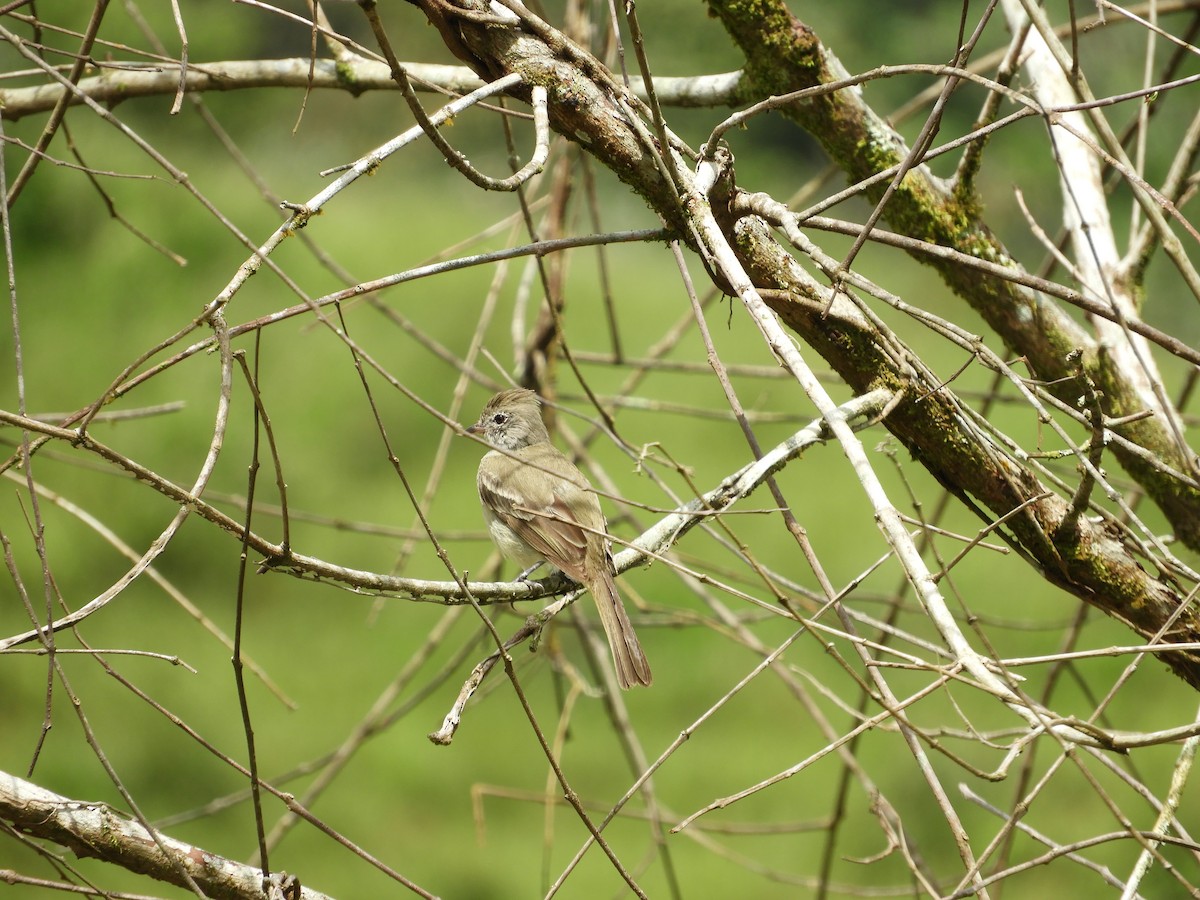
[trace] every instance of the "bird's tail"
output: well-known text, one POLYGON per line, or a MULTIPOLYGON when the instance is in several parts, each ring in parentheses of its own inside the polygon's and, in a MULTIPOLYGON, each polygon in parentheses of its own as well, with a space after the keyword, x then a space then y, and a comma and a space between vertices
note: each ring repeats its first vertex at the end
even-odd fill
POLYGON ((599 576, 590 587, 599 611, 602 624, 608 640, 614 661, 619 684, 622 689, 627 689, 635 684, 649 685, 653 682, 649 665, 632 624, 629 619, 617 590, 612 572, 602 570, 599 576))

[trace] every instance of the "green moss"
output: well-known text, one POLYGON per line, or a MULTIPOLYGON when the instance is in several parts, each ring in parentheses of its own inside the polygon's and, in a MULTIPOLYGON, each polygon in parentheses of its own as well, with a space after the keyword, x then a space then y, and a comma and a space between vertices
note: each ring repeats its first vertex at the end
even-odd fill
POLYGON ((338 80, 352 95, 356 97, 363 93, 365 89, 360 86, 353 66, 344 61, 335 61, 335 72, 338 80))

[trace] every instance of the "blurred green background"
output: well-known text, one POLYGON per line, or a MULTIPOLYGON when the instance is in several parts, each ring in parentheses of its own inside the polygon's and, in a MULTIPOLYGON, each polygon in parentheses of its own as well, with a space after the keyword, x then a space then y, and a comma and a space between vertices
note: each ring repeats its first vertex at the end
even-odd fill
MULTIPOLYGON (((91 168, 128 176, 99 179, 123 217, 188 261, 181 267, 119 225, 81 171, 44 161, 12 210, 13 256, 27 409, 34 414, 74 411, 98 398, 132 359, 187 324, 228 282, 249 253, 206 208, 105 122, 78 108, 68 114, 69 135, 91 168)), ((312 809, 334 828, 427 889, 449 898, 539 896, 586 838, 571 812, 538 801, 559 796, 524 714, 502 674, 494 672, 449 749, 427 742, 485 645, 478 643, 440 683, 433 676, 479 632, 474 613, 464 611, 393 707, 406 713, 368 742, 312 809)), ((311 777, 284 777, 338 747, 447 614, 436 604, 373 599, 271 573, 247 581, 245 648, 296 705, 292 709, 251 676, 248 686, 263 777, 301 796, 311 777)), ((257 352, 262 394, 279 443, 292 511, 295 550, 346 566, 390 572, 414 515, 380 439, 348 350, 326 327, 300 316, 263 331, 257 352)), ((244 780, 82 655, 59 657, 102 749, 145 814, 178 838, 241 860, 255 852, 253 814, 245 801, 183 822, 173 818, 244 789, 244 780)), ((302 233, 356 280, 378 278, 425 262, 516 211, 512 197, 472 189, 420 141, 341 195, 302 233)), ((795 776, 666 842, 683 896, 808 897, 842 767, 831 755, 795 776)), ((206 94, 201 101, 275 196, 302 203, 328 184, 319 171, 350 162, 412 124, 399 95, 261 89, 206 94)), ((81 629, 89 645, 176 655, 195 671, 150 658, 112 656, 112 665, 230 756, 246 760, 229 652, 158 586, 142 576, 81 629)), ((622 579, 626 602, 649 606, 639 630, 656 675, 655 687, 623 697, 644 755, 653 760, 760 660, 713 627, 710 609, 661 565, 622 579)), ((706 720, 653 779, 659 801, 676 818, 792 766, 828 744, 808 710, 778 679, 762 675, 706 720)), ((653 370, 634 393, 653 406, 618 411, 620 435, 634 448, 657 443, 705 490, 751 458, 711 376, 653 370), (708 418, 671 411, 670 405, 717 413, 708 418)), ((212 434, 219 360, 202 352, 144 384, 112 409, 184 403, 170 415, 93 426, 93 436, 181 484, 191 484, 212 434)), ((1079 608, 1010 555, 976 551, 955 570, 949 592, 1003 656, 1055 652, 1079 608)), ((173 117, 167 96, 124 102, 115 113, 188 176, 189 182, 256 245, 284 220, 189 102, 173 117)), ((791 4, 855 73, 881 64, 948 61, 955 44, 960 3, 791 4)), ((835 586, 859 576, 887 551, 840 449, 816 448, 779 477, 835 586)), ((170 502, 79 450, 51 443, 34 460, 37 481, 97 517, 141 553, 176 512, 170 502)), ((1043 256, 1016 209, 1014 184, 1048 223, 1057 222, 1057 190, 1041 124, 1031 120, 994 138, 980 178, 991 225, 1032 270, 1043 256)), ((641 358, 690 310, 677 271, 661 245, 616 245, 605 252, 625 356, 641 358)), ((471 422, 490 391, 475 384, 454 413, 455 368, 364 301, 346 305, 347 330, 394 378, 435 408, 471 422)), ((959 871, 949 833, 899 735, 885 728, 866 734, 855 752, 938 874, 959 871)), ((154 567, 226 634, 234 629, 239 546, 193 515, 154 567)), ((184 0, 191 61, 306 55, 309 32, 255 7, 184 0)), ((738 68, 738 54, 698 1, 661 0, 638 8, 652 61, 661 75, 707 74, 738 68)), ((482 267, 388 289, 379 300, 457 356, 465 354, 495 270, 482 267)), ((572 707, 561 759, 574 788, 598 819, 635 777, 598 697, 581 696, 572 707)), ((786 199, 827 165, 811 139, 770 116, 731 138, 741 185, 786 199)), ((130 564, 76 517, 40 501, 55 589, 76 609, 114 582, 130 564)), ((455 438, 427 516, 456 568, 477 574, 492 553, 481 528, 473 477, 481 448, 455 438)), ((272 853, 273 864, 338 897, 400 896, 403 890, 310 826, 300 825, 272 853)), ((54 685, 51 729, 31 778, 67 797, 125 805, 87 746, 61 684, 54 685)), ((44 656, 0 655, 0 768, 24 775, 42 727, 48 683, 44 656)), ((1103 765, 1071 762, 1037 800, 1037 826, 1062 842, 1115 828, 1084 775, 1099 779, 1125 805, 1131 797, 1103 765)), ((956 731, 1017 726, 1005 709, 965 688, 936 693, 912 709, 913 719, 985 771, 1000 765, 1003 753, 961 740, 956 731)), ((863 864, 888 846, 859 784, 853 787, 832 881, 873 890, 909 884, 899 853, 863 864)), ((1149 730, 1192 720, 1195 693, 1149 661, 1106 707, 1116 728, 1149 730)), ((443 426, 372 372, 368 377, 396 455, 419 495, 434 466, 443 426)), ((975 331, 981 324, 923 268, 868 246, 857 266, 900 296, 975 331)), ((853 726, 832 695, 857 696, 841 661, 853 653, 803 636, 784 658, 840 733, 853 726)), ((574 351, 609 351, 595 252, 571 255, 563 323, 574 351)), ((788 381, 744 376, 734 380, 764 446, 786 438, 814 413, 788 381)), ((566 687, 544 659, 554 649, 588 673, 575 631, 552 627, 538 656, 514 655, 539 723, 553 736, 566 687)), ((207 496, 236 516, 251 459, 253 408, 236 374, 229 432, 207 496)), ((732 517, 730 526, 763 564, 814 591, 815 581, 774 515, 732 517)), ((35 608, 45 604, 21 472, 0 495, 0 522, 35 608)), ((863 436, 897 506, 936 503, 936 485, 878 429, 863 436)), ((644 820, 630 815, 604 832, 651 896, 667 896, 667 875, 644 820)), ((958 781, 1005 809, 1020 787, 977 778, 935 753, 931 758, 973 838, 993 833, 998 820, 958 795, 958 781)), ((1083 662, 1054 689, 1053 708, 1086 717, 1127 664, 1126 658, 1083 662)), ((723 301, 709 307, 709 325, 726 364, 774 365, 749 322, 723 301)), ((397 3, 380 8, 402 60, 455 62, 413 7, 397 3)), ((674 504, 610 439, 590 447, 623 498, 658 509, 674 504)), ((447 132, 481 170, 502 174, 506 162, 495 117, 476 109, 447 132)), ((678 548, 681 560, 769 600, 724 547, 697 529, 678 548)), ((593 164, 603 229, 655 228, 644 205, 593 164)), ((300 302, 265 269, 236 295, 225 316, 234 325, 300 302)), ((272 258, 311 297, 345 286, 297 237, 272 258)), ((621 882, 593 847, 559 897, 620 896, 621 882)), ((501 288, 484 346, 507 369, 520 261, 501 288)), ((111 7, 95 57, 130 58, 126 47, 148 46, 127 5, 111 7)), ((1012 879, 1010 889, 1065 893, 1100 884, 1095 875, 1060 864, 1012 879)), ((950 377, 968 360, 908 322, 882 312, 936 370, 950 377)), ((1165 302, 1153 271, 1147 320, 1194 342, 1197 317, 1181 303, 1165 302)), ((873 571, 854 594, 856 609, 881 616, 901 577, 891 561, 873 571)), ((1139 66, 1143 37, 1131 28, 1089 35, 1086 52, 1139 66)), ((1000 404, 990 418, 1031 448, 1055 449, 1026 407, 1000 404)), ((5 171, 11 180, 46 119, 5 122, 5 171)), ((182 897, 185 893, 86 861, 77 865, 107 888, 182 897)), ((725 597, 769 647, 791 634, 789 622, 725 597)), ((866 87, 880 111, 894 110, 927 82, 896 77, 866 87)), ((697 145, 727 111, 669 111, 671 125, 697 145)), ((1162 791, 1176 750, 1142 750, 1130 765, 1162 791)), ((427 540, 419 539, 401 574, 443 580, 447 573, 427 540)), ((13 336, 0 334, 0 405, 17 409, 13 336)), ((1133 634, 1093 613, 1087 617, 1086 646, 1132 644, 1133 634)), ((53 877, 28 848, 0 839, 0 867, 53 877)), ((656 518, 651 511, 607 504, 615 534, 628 539, 656 518)), ((629 369, 584 362, 588 384, 602 398, 617 392, 629 369)), ((0 590, 0 635, 30 627, 12 584, 0 590)), ((168 4, 137 7, 169 49, 179 52, 168 4)), ((952 106, 946 137, 967 129, 982 96, 967 88, 952 106)), ((337 27, 373 47, 359 9, 347 3, 329 8, 337 27)), ((1137 850, 1116 842, 1088 854, 1122 874, 1137 850)), ((667 358, 703 364, 706 352, 693 326, 667 358)), ((954 383, 965 398, 989 388, 990 375, 971 365, 954 383)), ((593 412, 564 365, 560 393, 569 410, 593 412)), ((40 6, 42 17, 78 30, 89 11, 40 6)), ((889 673, 897 694, 926 685, 929 673, 889 673)), ((930 638, 919 608, 907 606, 897 624, 930 638)), ((978 521, 953 508, 942 525, 971 535, 978 521)), ((277 502, 265 447, 258 500, 277 502)), ((572 210, 577 232, 590 230, 581 183, 572 210)), ((1145 894, 1164 897, 1177 884, 1155 871, 1145 894)), ((535 606, 496 615, 508 635, 535 606)), ((259 509, 255 529, 277 540, 280 523, 259 509)), ((997 22, 980 46, 1002 48, 1009 35, 997 22)), ((7 73, 29 68, 8 46, 0 56, 7 73)), ((688 495, 683 478, 652 462, 673 490, 688 495)), ((1028 670, 1031 695, 1046 687, 1048 669, 1028 670)), ((504 234, 472 243, 464 253, 503 247, 504 234)), ((41 33, 50 46, 77 47, 69 35, 41 33)), ((1037 749, 1034 773, 1056 760, 1052 749, 1037 749)), ((0 24, 29 37, 31 27, 6 17, 0 24)), ((1014 859, 1040 852, 1021 836, 1014 859)), ((48 153, 71 158, 61 132, 48 153)), ((8 428, 0 436, 11 453, 20 435, 8 428)), ((283 809, 266 800, 268 828, 283 809)), ((821 238, 835 256, 848 242, 821 238)), ((910 138, 921 122, 896 122, 910 138)), ((1169 388, 1184 374, 1166 366, 1169 388)), ((770 509, 766 492, 749 506, 770 509)))

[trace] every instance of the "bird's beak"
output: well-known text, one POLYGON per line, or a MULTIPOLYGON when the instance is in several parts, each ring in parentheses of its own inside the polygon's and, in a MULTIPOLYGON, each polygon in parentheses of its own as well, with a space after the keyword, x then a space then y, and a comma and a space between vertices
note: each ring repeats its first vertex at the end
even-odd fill
POLYGON ((477 423, 472 425, 465 428, 465 432, 472 435, 478 435, 483 433, 484 429, 477 423))

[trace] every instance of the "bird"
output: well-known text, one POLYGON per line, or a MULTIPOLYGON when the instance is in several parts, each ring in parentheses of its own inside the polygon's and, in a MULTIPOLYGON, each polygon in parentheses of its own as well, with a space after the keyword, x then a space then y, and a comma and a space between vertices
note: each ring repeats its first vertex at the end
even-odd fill
POLYGON ((552 444, 540 412, 540 399, 534 391, 520 388, 501 391, 488 400, 477 422, 464 430, 485 440, 492 448, 481 460, 477 475, 478 492, 489 535, 504 556, 524 567, 534 567, 543 561, 587 588, 595 600, 614 662, 620 688, 652 684, 651 669, 618 593, 605 519, 598 498, 581 470, 552 444))

